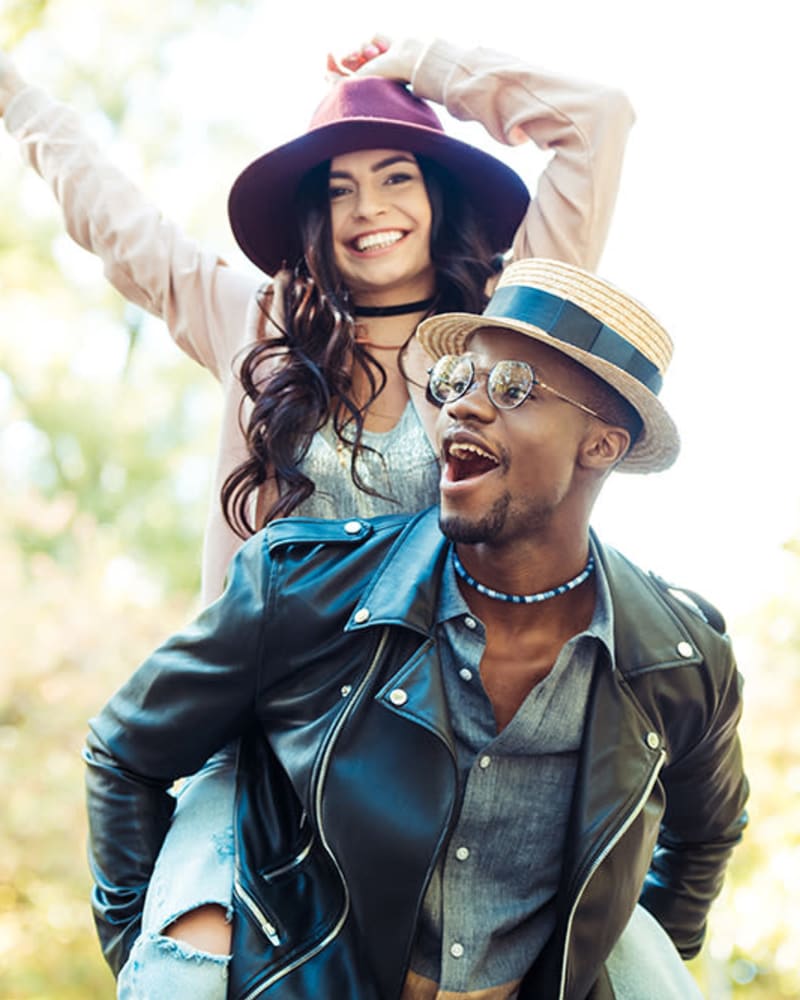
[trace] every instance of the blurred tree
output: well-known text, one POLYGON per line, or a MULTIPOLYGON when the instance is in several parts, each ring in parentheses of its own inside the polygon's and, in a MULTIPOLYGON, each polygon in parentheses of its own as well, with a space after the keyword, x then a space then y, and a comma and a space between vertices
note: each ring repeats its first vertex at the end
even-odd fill
POLYGON ((199 555, 206 505, 209 500, 209 455, 214 437, 215 400, 212 387, 203 385, 190 366, 175 362, 157 367, 134 359, 124 377, 103 381, 73 372, 64 358, 46 359, 35 372, 20 370, 12 359, 4 364, 10 378, 7 405, 13 415, 5 436, 13 439, 13 479, 20 489, 33 488, 41 499, 56 503, 67 513, 58 525, 29 519, 24 507, 11 524, 20 552, 26 557, 45 552, 66 568, 73 563, 78 543, 73 529, 76 521, 90 513, 100 531, 112 535, 119 550, 145 566, 150 577, 160 580, 163 591, 196 591, 199 581, 199 555))
POLYGON ((64 507, 62 499, 49 502, 33 491, 10 502, 5 495, 0 500, 0 518, 5 528, 0 536, 0 598, 4 621, 4 663, 12 666, 0 676, 0 785, 4 790, 0 840, 0 995, 7 1000, 81 1000, 113 996, 113 982, 97 947, 88 901, 90 877, 84 860, 86 829, 83 805, 81 748, 88 718, 138 661, 191 613, 188 598, 151 600, 147 589, 137 585, 142 571, 124 561, 111 535, 102 531, 90 514, 64 507), (44 552, 21 552, 9 526, 26 522, 31 533, 44 537, 70 522, 71 550, 68 566, 44 552))
MULTIPOLYGON (((0 784, 6 793, 0 820, 0 995, 7 1000, 71 1000, 113 996, 113 983, 99 952, 90 914, 80 751, 88 718, 151 649, 190 617, 195 608, 218 400, 214 381, 174 348, 161 324, 126 304, 106 285, 96 261, 66 240, 53 200, 39 179, 23 168, 12 144, 0 129, 0 521, 0 604, 3 610, 3 670, 0 674, 0 784)), ((0 44, 10 46, 24 37, 26 68, 47 67, 42 83, 82 105, 91 129, 158 200, 172 206, 197 235, 225 246, 224 191, 245 153, 236 127, 195 105, 196 115, 186 114, 185 93, 163 94, 168 49, 198 30, 220 35, 219 22, 239 5, 201 2, 164 3, 148 10, 81 0, 24 1, 1 10, 0 44), (198 116, 209 118, 221 141, 212 151, 201 149, 209 122, 197 127, 198 116), (203 166, 186 185, 187 158, 201 155, 203 166)))

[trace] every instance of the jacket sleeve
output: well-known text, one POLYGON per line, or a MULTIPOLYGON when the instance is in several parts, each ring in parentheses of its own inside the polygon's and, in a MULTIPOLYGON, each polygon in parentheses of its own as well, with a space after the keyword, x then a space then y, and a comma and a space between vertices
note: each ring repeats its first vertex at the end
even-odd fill
MULTIPOLYGON (((720 891, 731 852, 741 839, 747 820, 745 807, 748 791, 737 728, 741 713, 741 678, 736 668, 727 638, 720 638, 721 654, 714 663, 706 662, 704 680, 711 708, 708 719, 703 722, 700 738, 668 764, 663 774, 666 797, 666 807, 652 864, 644 885, 640 901, 658 920, 671 936, 682 957, 687 960, 697 954, 703 943, 710 906, 720 891)), ((687 713, 692 710, 685 704, 682 709, 687 713)))
POLYGON ((176 778, 195 772, 211 754, 235 738, 253 720, 265 621, 265 573, 262 534, 247 542, 235 557, 225 593, 190 626, 167 641, 147 659, 91 722, 85 750, 90 865, 94 881, 92 902, 96 925, 105 957, 116 975, 140 930, 145 891, 173 811, 174 801, 169 789, 176 778))
POLYGON ((125 298, 165 321, 174 340, 182 350, 219 378, 225 377, 242 339, 258 278, 228 268, 223 260, 191 240, 144 197, 141 191, 100 151, 85 130, 78 115, 37 88, 28 87, 11 100, 4 118, 8 130, 18 143, 24 161, 31 165, 51 188, 59 204, 68 234, 82 247, 101 258, 106 277, 125 298))
POLYGON ((618 190, 625 144, 634 116, 628 99, 617 90, 569 79, 533 68, 515 58, 485 49, 463 51, 438 40, 426 49, 413 72, 412 85, 416 95, 439 102, 457 119, 479 121, 496 140, 510 146, 530 140, 553 156, 535 186, 536 193, 513 244, 513 257, 543 256, 558 259, 593 271, 604 246, 618 190))

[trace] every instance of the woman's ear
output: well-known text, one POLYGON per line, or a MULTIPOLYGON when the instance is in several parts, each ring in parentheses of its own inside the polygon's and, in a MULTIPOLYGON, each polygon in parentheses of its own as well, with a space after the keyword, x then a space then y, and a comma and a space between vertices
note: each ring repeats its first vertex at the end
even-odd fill
POLYGON ((580 459, 584 467, 597 470, 601 472, 609 471, 624 458, 631 444, 631 437, 629 432, 623 427, 592 420, 582 445, 580 453, 580 459))

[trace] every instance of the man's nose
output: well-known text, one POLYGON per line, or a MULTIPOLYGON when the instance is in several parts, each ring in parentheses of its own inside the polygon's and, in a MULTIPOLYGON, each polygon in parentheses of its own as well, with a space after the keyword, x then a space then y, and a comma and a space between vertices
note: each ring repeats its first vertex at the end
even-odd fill
POLYGON ((486 378, 478 375, 472 381, 464 393, 456 399, 444 404, 444 408, 454 420, 462 420, 470 417, 486 422, 493 420, 496 414, 496 410, 488 394, 486 378))

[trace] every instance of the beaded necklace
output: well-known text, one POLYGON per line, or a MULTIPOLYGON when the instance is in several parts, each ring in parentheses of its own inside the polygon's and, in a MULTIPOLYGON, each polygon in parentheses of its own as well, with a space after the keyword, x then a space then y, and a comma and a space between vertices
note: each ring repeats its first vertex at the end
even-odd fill
POLYGON ((465 570, 453 547, 452 554, 453 566, 458 576, 480 593, 490 598, 508 603, 519 604, 533 604, 542 602, 575 589, 587 580, 595 569, 594 557, 590 554, 587 563, 581 572, 570 580, 546 591, 525 595, 508 594, 488 587, 480 583, 465 570))

